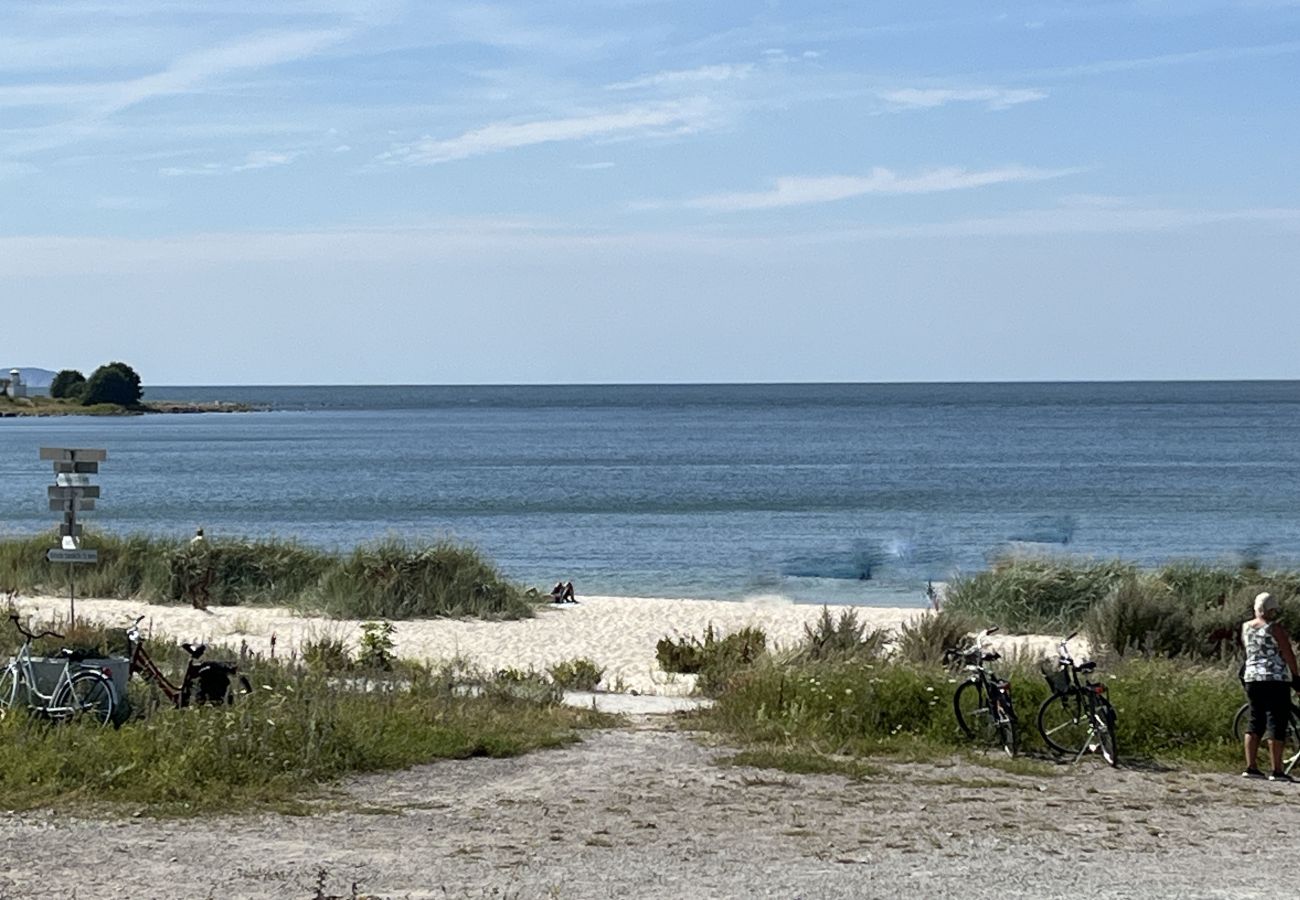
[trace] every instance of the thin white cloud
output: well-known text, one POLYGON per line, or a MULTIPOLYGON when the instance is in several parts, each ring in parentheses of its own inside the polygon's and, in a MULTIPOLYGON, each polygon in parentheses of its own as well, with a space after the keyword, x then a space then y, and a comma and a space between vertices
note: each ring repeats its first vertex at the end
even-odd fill
POLYGON ((414 142, 398 145, 378 158, 377 162, 393 164, 431 165, 540 144, 637 135, 690 132, 705 127, 708 120, 709 104, 701 99, 684 102, 652 105, 582 116, 519 123, 507 122, 494 123, 446 140, 427 138, 414 142))
POLYGON ((1006 183, 1040 181, 1077 173, 1078 169, 1040 169, 1018 166, 975 171, 954 167, 934 169, 910 176, 901 175, 889 169, 876 167, 866 176, 847 175, 819 177, 793 176, 778 178, 771 189, 766 191, 713 194, 691 199, 680 205, 688 208, 724 212, 758 210, 828 203, 868 195, 925 194, 977 188, 1006 183))
POLYGON ((260 150, 251 152, 239 163, 209 163, 193 166, 173 166, 160 169, 160 174, 168 177, 191 176, 209 176, 252 171, 288 165, 303 154, 296 151, 268 151, 260 150))
POLYGON ((1090 63, 1039 70, 1028 74, 1035 77, 1065 77, 1108 74, 1112 73, 1190 64, 1224 62, 1240 59, 1279 56, 1300 53, 1300 40, 1262 45, 1213 48, 1187 52, 1138 58, 1106 60, 1090 63))
POLYGON ((878 96, 893 107, 904 109, 931 109, 954 103, 981 103, 991 110, 1002 110, 1021 104, 1045 99, 1048 95, 1045 91, 1034 89, 1014 89, 983 87, 958 89, 942 88, 909 88, 881 91, 878 96))
POLYGON ((600 161, 591 163, 577 164, 573 166, 574 169, 586 171, 611 169, 615 167, 615 163, 611 161, 600 161))
POLYGON ((630 90, 651 87, 673 86, 744 79, 753 74, 756 67, 752 64, 718 64, 687 70, 676 70, 664 71, 626 81, 614 83, 607 86, 608 90, 630 90))
POLYGON ((120 111, 153 98, 188 93, 211 80, 236 71, 265 68, 310 57, 346 39, 352 33, 344 29, 331 29, 263 34, 181 57, 160 72, 114 85, 108 100, 98 112, 105 115, 120 111))

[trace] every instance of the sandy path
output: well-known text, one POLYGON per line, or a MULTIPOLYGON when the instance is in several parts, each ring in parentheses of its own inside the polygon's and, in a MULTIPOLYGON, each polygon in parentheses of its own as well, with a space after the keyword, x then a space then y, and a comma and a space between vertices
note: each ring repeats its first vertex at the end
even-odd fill
MULTIPOLYGON (((592 596, 576 604, 544 607, 536 618, 509 622, 439 619, 396 622, 395 647, 399 656, 433 662, 461 657, 489 671, 505 668, 544 670, 555 663, 585 656, 605 668, 604 688, 681 696, 693 690, 693 677, 663 673, 655 660, 656 641, 666 636, 701 636, 710 623, 721 636, 751 625, 764 629, 770 647, 793 647, 804 637, 804 625, 813 623, 821 615, 821 607, 780 602, 744 602, 592 596)), ((277 636, 277 654, 293 653, 305 640, 327 636, 345 638, 355 651, 361 621, 303 617, 288 609, 257 607, 213 607, 209 613, 182 606, 151 605, 130 601, 86 599, 77 601, 78 616, 123 627, 143 613, 149 628, 177 640, 200 640, 237 645, 245 641, 253 652, 269 653, 271 635, 277 636)), ((874 627, 895 628, 924 611, 918 608, 854 607, 860 619, 874 627)), ((17 600, 21 612, 45 618, 67 617, 67 598, 37 597, 17 600)), ((1017 648, 1037 656, 1050 652, 1051 638, 1000 638, 996 645, 1005 652, 1017 648)))
POLYGON ((1297 790, 1227 776, 1109 769, 1092 760, 1044 778, 1013 776, 953 758, 932 765, 881 763, 879 774, 864 782, 713 765, 722 752, 671 728, 669 719, 651 716, 627 729, 597 732, 575 746, 514 759, 445 762, 351 781, 323 812, 311 817, 268 815, 195 821, 87 820, 51 813, 0 814, 0 897, 43 898, 313 898, 323 869, 325 896, 348 896, 355 881, 361 896, 380 898, 861 898, 909 896, 947 898, 1241 898, 1285 896, 1292 855, 1300 846, 1292 821, 1297 790))

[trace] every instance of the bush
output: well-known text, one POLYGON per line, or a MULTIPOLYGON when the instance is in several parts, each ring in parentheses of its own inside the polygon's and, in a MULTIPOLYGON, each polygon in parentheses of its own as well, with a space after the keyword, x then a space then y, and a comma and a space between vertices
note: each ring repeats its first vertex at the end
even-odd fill
POLYGON ((392 638, 396 628, 389 621, 376 622, 370 621, 361 624, 362 635, 357 660, 357 665, 368 670, 389 671, 393 668, 394 656, 394 642, 392 638))
POLYGON ((735 633, 718 639, 710 622, 706 629, 703 641, 693 636, 675 639, 666 637, 659 640, 656 646, 656 658, 665 672, 697 675, 696 688, 707 695, 715 694, 734 673, 751 665, 766 654, 766 634, 758 627, 747 627, 735 633))
POLYGON ((588 658, 576 658, 555 664, 548 669, 548 674, 555 685, 565 690, 594 691, 604 676, 604 670, 588 658))
POLYGON ((865 624, 859 621, 856 610, 849 608, 841 610, 838 620, 832 616, 828 607, 823 606, 815 627, 808 624, 804 625, 804 642, 797 654, 798 659, 810 661, 840 659, 878 659, 884 656, 890 636, 888 629, 868 629, 865 624))
POLYGON ((964 648, 970 641, 970 636, 976 630, 970 618, 946 609, 937 613, 925 612, 904 623, 901 627, 895 650, 901 659, 914 664, 936 664, 941 663, 947 650, 964 648))
POLYGON ((1206 642, 1193 625, 1192 611, 1164 582, 1148 577, 1132 577, 1120 584, 1109 596, 1095 604, 1085 616, 1082 629, 1094 651, 1109 650, 1122 655, 1131 651, 1137 651, 1143 654, 1171 657, 1187 653, 1204 654, 1206 642))

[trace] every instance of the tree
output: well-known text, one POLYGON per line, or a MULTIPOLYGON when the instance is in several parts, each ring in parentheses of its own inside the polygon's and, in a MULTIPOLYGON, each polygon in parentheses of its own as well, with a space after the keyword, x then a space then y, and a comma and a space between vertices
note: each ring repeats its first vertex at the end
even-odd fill
POLYGON ((126 406, 134 406, 138 404, 143 394, 139 376, 131 366, 120 362, 111 362, 96 369, 87 381, 80 401, 85 405, 104 403, 110 403, 126 406))
POLYGON ((71 369, 62 369, 54 376, 49 389, 49 393, 52 398, 77 398, 83 389, 87 379, 80 371, 71 369))

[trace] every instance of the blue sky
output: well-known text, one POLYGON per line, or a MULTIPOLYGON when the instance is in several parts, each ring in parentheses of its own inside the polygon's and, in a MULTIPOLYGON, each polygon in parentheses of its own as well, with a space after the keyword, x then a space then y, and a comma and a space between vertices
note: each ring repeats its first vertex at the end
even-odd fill
POLYGON ((149 383, 429 383, 1300 378, 1300 0, 1208 0, 1046 3, 603 0, 501 3, 139 0, 0 1, 0 292, 11 309, 0 342, 0 364, 91 369, 110 358, 130 361, 149 383))

